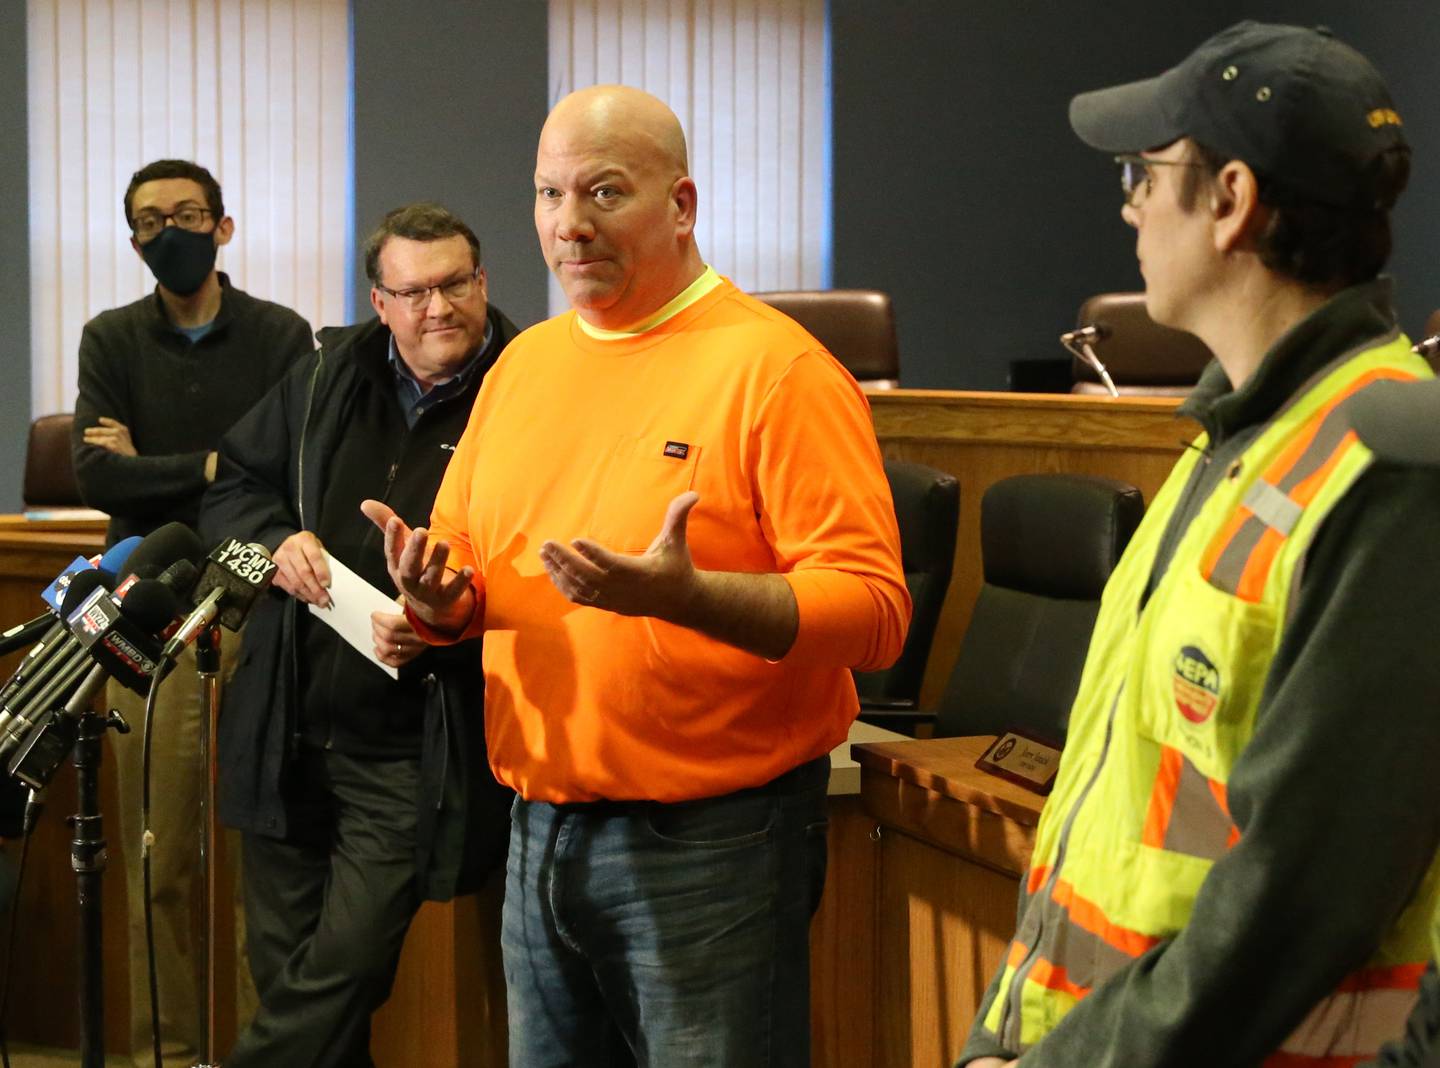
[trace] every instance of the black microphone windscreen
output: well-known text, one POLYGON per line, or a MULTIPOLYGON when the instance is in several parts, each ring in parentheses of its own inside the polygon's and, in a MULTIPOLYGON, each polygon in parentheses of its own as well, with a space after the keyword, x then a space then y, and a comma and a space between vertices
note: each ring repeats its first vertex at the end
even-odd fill
POLYGON ((217 588, 224 593, 219 606, 218 621, 232 631, 238 631, 259 594, 269 587, 278 569, 265 546, 255 543, 243 543, 229 537, 221 542, 206 558, 205 565, 191 593, 191 602, 197 606, 217 588))
POLYGON ((121 603, 121 612, 151 635, 157 634, 164 629, 182 613, 183 607, 175 592, 158 579, 141 579, 132 584, 127 591, 121 603))
POLYGON ((159 528, 146 537, 129 557, 125 577, 134 574, 140 577, 147 577, 140 569, 151 567, 157 569, 148 577, 153 577, 177 560, 184 559, 199 561, 206 554, 195 532, 183 523, 171 522, 159 528))
POLYGON ((113 588, 113 576, 97 568, 77 572, 71 580, 65 593, 62 605, 62 615, 69 617, 97 587, 103 586, 108 589, 113 588))
POLYGON ((158 577, 162 583, 182 597, 188 595, 195 585, 201 573, 195 563, 186 559, 176 561, 167 568, 158 577))

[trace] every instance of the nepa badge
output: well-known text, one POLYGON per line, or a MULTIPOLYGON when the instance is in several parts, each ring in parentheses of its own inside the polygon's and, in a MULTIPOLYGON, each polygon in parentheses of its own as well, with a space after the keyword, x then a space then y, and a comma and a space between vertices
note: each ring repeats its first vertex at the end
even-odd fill
POLYGON ((1175 657, 1172 683, 1177 708, 1183 717, 1193 723, 1202 724, 1212 716, 1220 701, 1221 679, 1219 671, 1199 648, 1185 645, 1175 657))

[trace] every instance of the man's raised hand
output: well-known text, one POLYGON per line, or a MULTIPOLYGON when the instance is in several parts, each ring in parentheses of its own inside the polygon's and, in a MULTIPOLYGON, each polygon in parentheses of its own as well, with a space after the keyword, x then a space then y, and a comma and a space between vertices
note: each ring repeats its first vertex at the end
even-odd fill
POLYGON ((470 583, 475 571, 467 565, 454 573, 447 573, 445 566, 450 547, 442 540, 430 547, 426 528, 409 528, 390 506, 372 499, 361 502, 361 511, 384 532, 384 552, 388 571, 398 590, 416 616, 433 629, 457 634, 468 624, 475 611, 475 595, 470 583))
POLYGON ((651 616, 672 621, 682 620, 695 591, 696 573, 687 544, 687 519, 700 496, 689 491, 671 500, 660 531, 642 556, 616 553, 588 539, 575 539, 568 545, 546 540, 540 548, 540 558, 553 584, 571 602, 632 616, 651 616))

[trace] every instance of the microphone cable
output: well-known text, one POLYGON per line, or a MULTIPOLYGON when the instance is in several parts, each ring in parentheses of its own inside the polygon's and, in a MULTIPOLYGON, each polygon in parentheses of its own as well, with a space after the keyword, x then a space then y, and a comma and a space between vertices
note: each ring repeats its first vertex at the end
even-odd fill
POLYGON ((152 906, 152 876, 151 853, 155 840, 150 829, 150 801, 152 733, 151 729, 156 701, 161 681, 159 670, 152 678, 146 697, 144 715, 142 753, 142 854, 143 902, 153 1055, 155 1068, 163 1068, 158 997, 158 979, 152 906))

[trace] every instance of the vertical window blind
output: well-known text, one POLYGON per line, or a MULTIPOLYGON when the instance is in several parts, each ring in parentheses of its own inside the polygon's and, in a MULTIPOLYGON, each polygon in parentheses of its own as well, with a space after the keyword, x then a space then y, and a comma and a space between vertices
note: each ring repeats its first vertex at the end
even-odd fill
MULTIPOLYGON (((644 89, 665 101, 680 119, 687 135, 691 167, 699 192, 697 242, 706 261, 746 290, 814 289, 828 286, 830 254, 829 111, 829 57, 826 0, 550 0, 549 33, 551 104, 572 90, 595 84, 620 83, 644 89)), ((552 280, 551 310, 564 309, 565 300, 552 280)))
POLYGON ((73 408, 79 336, 85 321, 102 310, 132 301, 152 290, 153 279, 130 245, 121 199, 132 172, 158 157, 191 159, 210 169, 222 187, 226 210, 236 221, 235 238, 219 253, 219 265, 239 288, 292 307, 315 327, 343 321, 349 268, 351 51, 348 0, 28 0, 29 180, 32 304, 32 410, 38 414, 73 408))

